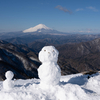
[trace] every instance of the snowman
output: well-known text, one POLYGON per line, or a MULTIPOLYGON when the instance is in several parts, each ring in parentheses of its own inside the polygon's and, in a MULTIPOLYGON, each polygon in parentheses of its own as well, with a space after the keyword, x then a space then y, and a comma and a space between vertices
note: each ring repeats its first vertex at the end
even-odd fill
POLYGON ((12 79, 14 75, 12 71, 7 71, 5 74, 6 79, 3 83, 3 88, 6 90, 11 90, 14 86, 14 81, 12 79))
POLYGON ((59 53, 57 49, 53 46, 46 46, 44 47, 43 47, 41 51, 39 53, 39 60, 43 63, 39 66, 38 71, 38 75, 41 81, 40 84, 44 85, 44 86, 48 85, 49 87, 49 85, 54 86, 59 84, 60 79, 61 75, 61 71, 59 65, 57 64, 58 56, 59 53))

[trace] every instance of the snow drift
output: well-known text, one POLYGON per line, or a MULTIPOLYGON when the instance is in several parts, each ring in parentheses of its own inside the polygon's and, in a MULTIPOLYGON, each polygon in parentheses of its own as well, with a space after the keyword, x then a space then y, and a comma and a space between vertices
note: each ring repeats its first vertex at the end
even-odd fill
POLYGON ((88 80, 87 76, 88 78, 88 75, 76 74, 64 76, 61 76, 60 83, 60 85, 56 85, 55 87, 51 86, 47 89, 44 89, 46 90, 40 88, 39 83, 40 85, 40 80, 38 79, 29 79, 25 80, 19 79, 20 80, 15 80, 14 88, 8 91, 4 89, 3 88, 2 84, 4 83, 1 81, 0 82, 0 100, 100 100, 100 74, 98 73, 96 74, 94 74, 94 76, 89 78, 88 80))

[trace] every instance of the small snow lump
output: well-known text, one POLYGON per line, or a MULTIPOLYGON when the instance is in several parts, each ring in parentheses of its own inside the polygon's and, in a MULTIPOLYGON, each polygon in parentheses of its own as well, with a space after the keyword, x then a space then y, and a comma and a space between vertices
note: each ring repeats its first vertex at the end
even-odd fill
POLYGON ((15 76, 14 75, 12 71, 7 71, 5 74, 6 79, 5 80, 3 83, 3 88, 6 90, 11 90, 14 86, 14 81, 11 79, 15 76))

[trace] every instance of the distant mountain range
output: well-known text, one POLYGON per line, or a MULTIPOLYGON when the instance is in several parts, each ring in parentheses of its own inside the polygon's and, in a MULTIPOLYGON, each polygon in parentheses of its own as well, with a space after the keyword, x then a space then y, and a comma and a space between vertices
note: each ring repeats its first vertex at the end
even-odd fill
POLYGON ((17 37, 21 37, 29 35, 36 35, 43 34, 47 34, 58 35, 67 34, 69 33, 60 32, 56 30, 54 30, 48 27, 43 24, 39 24, 39 25, 32 27, 28 29, 22 30, 24 31, 12 32, 4 32, 0 33, 0 37, 1 41, 3 39, 8 39, 17 37))
POLYGON ((50 39, 54 38, 53 39, 55 38, 57 41, 55 41, 59 43, 58 44, 70 43, 77 42, 82 42, 90 40, 97 38, 99 38, 100 36, 100 34, 78 34, 68 33, 60 32, 56 30, 54 30, 48 27, 43 24, 39 24, 39 25, 26 29, 22 31, 16 32, 4 32, 0 33, 0 40, 4 40, 15 44, 26 44, 34 42, 35 40, 38 41, 38 40, 40 41, 46 39, 47 41, 48 37, 50 39), (57 39, 58 37, 58 41, 57 39))
POLYGON ((100 34, 96 35, 89 35, 83 34, 85 35, 81 34, 73 34, 59 35, 44 34, 29 34, 27 35, 13 38, 5 39, 4 40, 11 43, 19 45, 19 44, 23 44, 36 51, 37 52, 39 52, 43 46, 48 45, 52 45, 57 46, 62 45, 67 43, 69 44, 74 43, 78 43, 83 42, 90 41, 96 38, 99 38, 100 36, 100 34))
MULTIPOLYGON (((100 69, 100 38, 87 42, 75 43, 70 44, 58 45, 56 47, 58 50, 60 54, 59 53, 59 57, 58 64, 60 65, 62 72, 61 70, 62 75, 77 73, 87 71, 99 71, 100 69)), ((25 78, 38 77, 37 68, 39 67, 40 63, 38 60, 37 55, 36 56, 35 51, 32 50, 23 45, 14 45, 10 43, 4 41, 0 41, 0 75, 0 79, 4 79, 4 74, 7 70, 11 70, 14 71, 16 79, 17 78, 25 78)), ((35 49, 35 44, 34 47, 35 49)), ((37 49, 38 51, 38 48, 37 49)))

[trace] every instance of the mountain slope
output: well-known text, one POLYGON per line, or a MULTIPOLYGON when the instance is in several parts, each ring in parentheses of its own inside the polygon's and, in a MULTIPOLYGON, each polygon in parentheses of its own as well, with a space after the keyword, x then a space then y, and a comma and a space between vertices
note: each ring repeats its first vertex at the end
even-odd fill
POLYGON ((58 48, 59 52, 60 50, 59 61, 60 65, 61 63, 62 69, 65 68, 63 69, 68 69, 72 67, 73 68, 77 71, 80 72, 87 71, 91 70, 96 71, 100 70, 100 55, 99 57, 100 53, 100 38, 96 39, 92 41, 86 42, 75 44, 66 44, 59 47, 58 48))
POLYGON ((35 52, 33 52, 26 47, 24 46, 16 46, 10 43, 4 41, 0 41, 0 79, 4 79, 4 74, 7 70, 11 70, 15 73, 15 77, 18 78, 25 78, 23 79, 35 77, 38 78, 37 69, 38 68, 37 64, 39 64, 39 62, 36 55, 33 53, 35 52))
POLYGON ((38 34, 37 33, 35 34, 30 34, 20 37, 12 38, 4 40, 14 44, 24 44, 28 46, 30 48, 34 49, 39 52, 43 46, 48 45, 54 45, 55 46, 64 44, 69 43, 76 43, 88 41, 95 39, 96 37, 100 37, 99 35, 87 35, 77 34, 73 34, 59 35, 45 34, 40 34, 42 33, 38 34))

